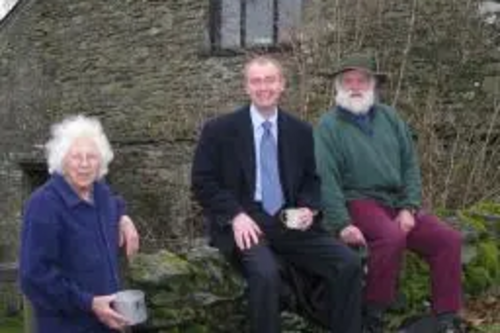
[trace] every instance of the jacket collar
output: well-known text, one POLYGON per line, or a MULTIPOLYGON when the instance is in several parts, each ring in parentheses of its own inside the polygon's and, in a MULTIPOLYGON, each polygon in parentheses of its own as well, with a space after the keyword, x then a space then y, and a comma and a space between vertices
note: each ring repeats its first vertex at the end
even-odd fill
POLYGON ((371 120, 374 118, 376 111, 375 105, 373 105, 367 113, 363 114, 356 114, 340 106, 337 106, 336 108, 338 112, 341 116, 344 119, 348 121, 355 122, 360 120, 361 119, 367 119, 367 118, 371 120))
MULTIPOLYGON (((73 208, 81 203, 89 204, 90 203, 79 197, 75 190, 71 186, 67 181, 61 174, 56 173, 52 175, 51 183, 53 187, 56 192, 62 199, 65 204, 68 208, 73 208)), ((95 197, 95 193, 98 185, 96 181, 93 186, 91 197, 95 197)))

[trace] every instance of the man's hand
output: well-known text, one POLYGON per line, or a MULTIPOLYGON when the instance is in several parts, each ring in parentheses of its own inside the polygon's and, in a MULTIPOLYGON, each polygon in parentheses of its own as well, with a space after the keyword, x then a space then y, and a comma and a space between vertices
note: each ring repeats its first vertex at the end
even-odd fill
POLYGON ((400 226, 401 230, 406 233, 409 233, 415 226, 415 220, 414 215, 408 210, 404 209, 399 212, 400 213, 396 216, 395 220, 400 226))
POLYGON ((104 296, 95 296, 92 300, 92 310, 99 320, 109 328, 118 330, 123 331, 128 324, 128 320, 116 311, 112 309, 111 304, 115 299, 115 295, 106 295, 104 296))
POLYGON ((123 215, 119 222, 119 247, 125 246, 125 251, 128 258, 131 258, 134 254, 138 252, 139 248, 139 235, 135 226, 132 220, 127 215, 123 215))
POLYGON ((298 219, 299 229, 302 230, 307 230, 312 224, 314 220, 314 217, 315 213, 310 209, 306 207, 302 207, 304 208, 299 208, 298 219))
POLYGON ((366 241, 360 229, 353 225, 350 225, 346 227, 340 232, 340 237, 344 243, 351 245, 361 245, 366 246, 366 241))
POLYGON ((251 219, 248 215, 244 213, 240 213, 233 219, 232 224, 233 232, 236 244, 240 250, 245 250, 250 248, 254 245, 258 244, 259 238, 262 234, 262 232, 256 222, 251 219))

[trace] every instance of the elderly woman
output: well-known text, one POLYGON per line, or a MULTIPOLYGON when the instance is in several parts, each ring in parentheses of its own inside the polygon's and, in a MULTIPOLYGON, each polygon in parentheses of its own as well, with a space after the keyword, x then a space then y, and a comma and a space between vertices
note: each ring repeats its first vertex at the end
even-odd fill
POLYGON ((132 255, 138 248, 138 235, 132 222, 125 214, 123 201, 113 195, 103 179, 113 158, 113 152, 98 120, 81 116, 77 116, 63 121, 52 128, 52 137, 46 145, 47 161, 51 178, 31 195, 24 210, 20 260, 21 288, 33 305, 37 333, 115 332, 122 329, 127 323, 126 319, 112 309, 114 294, 119 288, 118 259, 119 244, 125 243, 128 255, 132 255))

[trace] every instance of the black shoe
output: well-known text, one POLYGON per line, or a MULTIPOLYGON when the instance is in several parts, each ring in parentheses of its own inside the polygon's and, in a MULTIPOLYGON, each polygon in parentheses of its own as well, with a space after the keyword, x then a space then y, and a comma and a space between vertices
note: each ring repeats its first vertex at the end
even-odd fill
POLYGON ((362 332, 365 333, 384 333, 384 327, 383 323, 366 323, 366 320, 363 324, 363 328, 362 332))
POLYGON ((466 330, 462 322, 459 318, 449 318, 451 319, 443 320, 438 320, 436 333, 466 333, 466 330))
POLYGON ((387 306, 379 304, 373 303, 366 303, 363 308, 363 312, 362 333, 385 333, 385 324, 384 317, 386 312, 387 306))
POLYGON ((383 313, 365 313, 363 320, 363 328, 362 332, 365 333, 384 333, 384 326, 383 313))

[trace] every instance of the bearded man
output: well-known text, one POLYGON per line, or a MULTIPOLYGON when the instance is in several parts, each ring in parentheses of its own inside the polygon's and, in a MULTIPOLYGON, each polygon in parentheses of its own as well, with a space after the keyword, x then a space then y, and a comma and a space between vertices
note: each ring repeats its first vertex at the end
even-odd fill
POLYGON ((461 237, 459 233, 421 208, 421 181, 417 155, 408 126, 392 108, 377 101, 376 86, 385 76, 377 72, 374 59, 367 55, 355 55, 345 58, 335 73, 336 106, 323 115, 315 131, 315 148, 318 172, 321 178, 324 224, 337 234, 343 242, 353 246, 366 246, 368 250, 368 269, 364 294, 364 332, 384 332, 383 315, 395 297, 398 277, 405 248, 415 252, 425 260, 430 267, 432 300, 432 309, 437 318, 439 332, 459 332, 457 313, 462 306, 461 271, 461 237))

